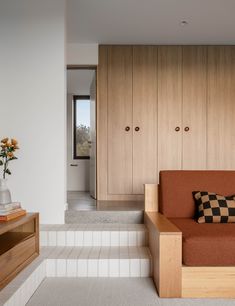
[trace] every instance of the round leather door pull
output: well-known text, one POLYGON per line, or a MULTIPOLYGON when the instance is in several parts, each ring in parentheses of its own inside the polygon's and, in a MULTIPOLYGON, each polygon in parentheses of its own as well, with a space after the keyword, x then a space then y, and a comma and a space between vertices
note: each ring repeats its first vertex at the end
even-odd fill
POLYGON ((139 127, 135 127, 135 131, 139 132, 138 131, 141 129, 139 127))
POLYGON ((185 130, 187 133, 189 131, 189 127, 185 127, 184 131, 185 130))
POLYGON ((128 125, 125 129, 125 131, 129 131, 130 129, 130 127, 128 125))
POLYGON ((175 130, 177 132, 181 131, 180 130, 180 127, 176 127, 175 130))

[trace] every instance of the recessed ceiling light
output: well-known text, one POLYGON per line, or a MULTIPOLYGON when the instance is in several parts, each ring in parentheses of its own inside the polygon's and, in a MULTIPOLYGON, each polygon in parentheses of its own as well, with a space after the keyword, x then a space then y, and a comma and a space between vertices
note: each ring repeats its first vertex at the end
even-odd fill
POLYGON ((180 23, 181 26, 185 26, 188 25, 188 21, 184 20, 183 19, 180 23))

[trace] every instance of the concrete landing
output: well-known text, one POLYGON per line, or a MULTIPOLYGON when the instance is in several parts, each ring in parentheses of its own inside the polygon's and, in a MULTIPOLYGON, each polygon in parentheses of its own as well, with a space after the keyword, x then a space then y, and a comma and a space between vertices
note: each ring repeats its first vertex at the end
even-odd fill
POLYGON ((65 213, 65 223, 70 224, 93 223, 121 223, 125 224, 134 223, 140 224, 138 223, 143 223, 144 214, 143 210, 132 210, 112 211, 108 210, 96 211, 93 210, 89 211, 66 210, 65 213))

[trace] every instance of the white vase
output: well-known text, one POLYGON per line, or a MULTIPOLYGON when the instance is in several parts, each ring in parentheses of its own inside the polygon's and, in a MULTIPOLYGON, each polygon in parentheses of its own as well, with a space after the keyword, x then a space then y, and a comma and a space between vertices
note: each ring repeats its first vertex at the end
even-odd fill
POLYGON ((3 204, 7 204, 11 203, 11 195, 9 189, 7 187, 7 180, 5 179, 0 179, 0 205, 3 204))

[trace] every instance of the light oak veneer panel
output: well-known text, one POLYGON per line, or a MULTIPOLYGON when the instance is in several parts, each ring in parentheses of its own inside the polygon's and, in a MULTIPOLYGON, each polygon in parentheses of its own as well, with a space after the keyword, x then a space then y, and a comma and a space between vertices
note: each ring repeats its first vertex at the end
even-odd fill
POLYGON ((132 145, 132 47, 128 46, 109 46, 108 49, 108 128, 107 132, 108 144, 108 194, 132 194, 133 190, 132 173, 133 169, 132 164, 132 158, 133 154, 132 145), (131 129, 128 131, 124 130, 127 126, 131 129))
POLYGON ((107 170, 108 159, 107 154, 108 154, 107 129, 107 84, 107 46, 99 46, 99 63, 97 71, 97 145, 97 200, 107 200, 107 185, 108 181, 107 170))
POLYGON ((158 212, 158 194, 159 186, 156 184, 145 184, 144 187, 144 191, 145 189, 144 195, 145 211, 148 212, 158 212))
POLYGON ((160 297, 168 298, 175 297, 181 297, 182 285, 182 234, 176 226, 175 226, 161 214, 154 212, 150 213, 145 211, 145 224, 148 229, 149 233, 149 247, 151 252, 153 265, 153 277, 158 293, 160 297))
POLYGON ((201 46, 184 46, 183 49, 183 118, 182 131, 183 135, 182 158, 182 169, 187 170, 191 169, 193 170, 206 169, 206 155, 207 127, 206 123, 207 115, 207 47, 201 46), (189 127, 189 131, 184 131, 185 127, 189 127))
POLYGON ((235 298, 235 267, 192 267, 182 266, 182 297, 189 298, 199 298, 201 297, 206 298, 235 298))
POLYGON ((181 134, 182 126, 182 46, 162 46, 158 48, 158 170, 169 170, 167 169, 177 170, 182 168, 182 132, 181 134), (175 128, 180 126, 180 131, 176 133, 175 128))
POLYGON ((235 110, 235 46, 218 46, 212 47, 211 45, 208 49, 208 154, 207 159, 208 169, 222 169, 227 170, 235 169, 235 130, 234 126, 235 110))
POLYGON ((133 194, 144 194, 144 183, 155 183, 157 180, 157 47, 151 46, 134 46, 133 49, 133 194), (140 131, 135 131, 135 127, 139 127, 140 131))

